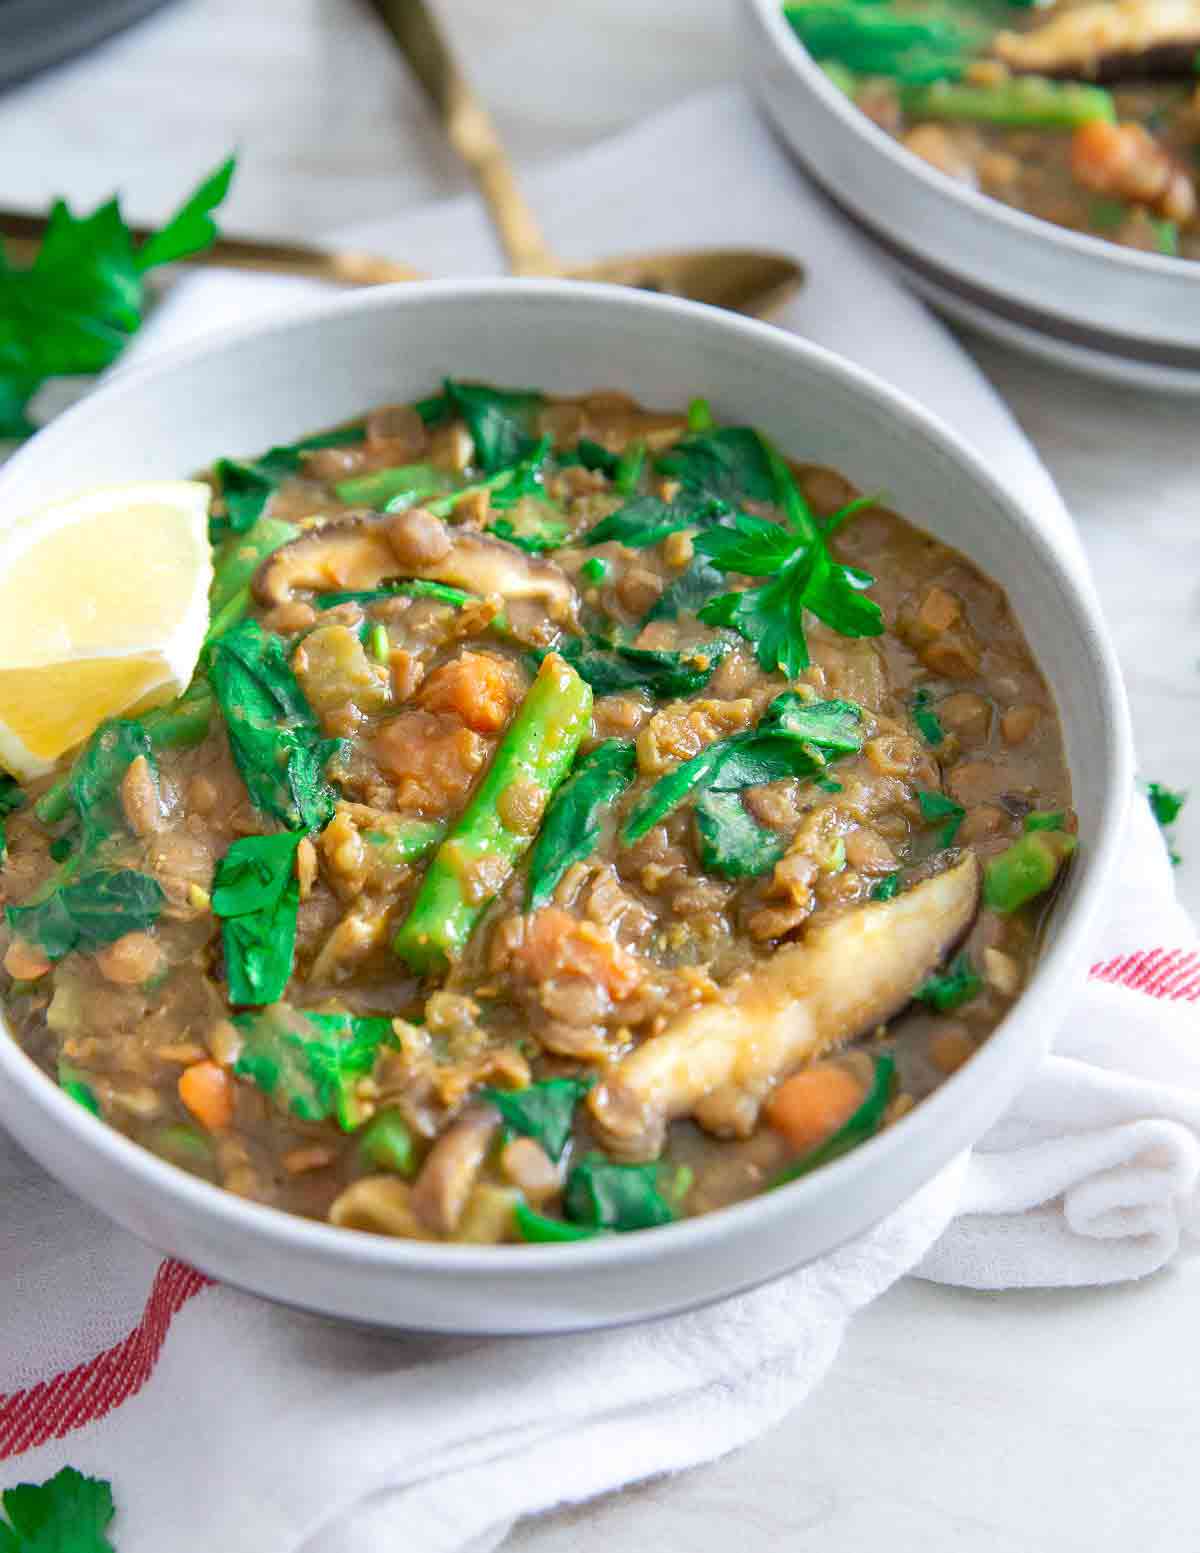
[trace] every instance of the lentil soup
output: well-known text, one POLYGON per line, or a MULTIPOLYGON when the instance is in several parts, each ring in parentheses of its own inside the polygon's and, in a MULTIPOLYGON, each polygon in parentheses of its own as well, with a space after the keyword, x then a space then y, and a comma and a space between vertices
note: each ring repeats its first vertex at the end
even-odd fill
POLYGON ((1188 259, 1200 258, 1196 183, 1200 162, 1200 0, 935 0, 801 0, 784 8, 794 31, 834 81, 875 123, 943 174, 1036 217, 1135 249, 1188 259))
POLYGON ((1021 991, 1076 829, 1056 710, 1001 589, 960 556, 824 467, 790 463, 753 428, 717 425, 703 399, 684 412, 648 412, 616 392, 563 399, 448 380, 438 395, 211 471, 212 623, 194 682, 176 703, 100 726, 75 757, 42 781, 0 789, 5 818, 3 996, 18 1042, 75 1099, 160 1157, 245 1197, 353 1229, 434 1241, 569 1241, 710 1211, 804 1174, 888 1126, 971 1056, 1021 991))

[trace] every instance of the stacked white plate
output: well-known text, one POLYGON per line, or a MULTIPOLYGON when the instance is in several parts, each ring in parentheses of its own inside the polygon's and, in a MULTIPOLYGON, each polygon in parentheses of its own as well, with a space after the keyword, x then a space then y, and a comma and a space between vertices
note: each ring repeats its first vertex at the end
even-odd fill
POLYGON ((14 82, 86 49, 164 4, 166 0, 0 0, 0 86, 14 82))
POLYGON ((986 333, 1069 366, 1137 386, 1200 393, 1200 263, 1140 252, 1061 228, 1011 208, 945 176, 881 130, 829 81, 791 30, 779 0, 741 0, 745 56, 751 86, 774 125, 831 199, 861 226, 913 286, 944 312, 986 333))

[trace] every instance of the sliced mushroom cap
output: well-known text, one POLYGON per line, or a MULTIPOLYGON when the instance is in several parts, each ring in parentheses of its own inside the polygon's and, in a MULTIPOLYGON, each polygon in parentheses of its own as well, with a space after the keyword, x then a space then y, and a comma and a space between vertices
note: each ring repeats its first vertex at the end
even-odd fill
POLYGON ((668 1121, 688 1114, 716 1133, 746 1135, 756 1123, 759 1106, 774 1082, 804 1062, 890 1018, 909 1003, 916 990, 966 933, 978 909, 981 873, 977 858, 970 852, 952 867, 888 901, 867 903, 810 929, 803 941, 785 947, 731 985, 724 1000, 689 1010, 622 1060, 589 1097, 588 1104, 602 1145, 623 1160, 654 1159, 661 1151, 668 1121))
POLYGON ((412 1189, 410 1205, 422 1223, 437 1234, 450 1235, 457 1229, 494 1135, 500 1123, 499 1113, 492 1106, 471 1106, 441 1136, 431 1150, 412 1189))
POLYGON ((1200 0, 1116 0, 1112 3, 1087 4, 1064 12, 1028 33, 999 32, 992 42, 992 53, 1016 72, 1103 82, 1174 77, 1194 78, 1194 61, 1200 46, 1200 0))
POLYGON ((269 608, 291 600, 294 591, 366 591, 398 577, 437 581, 485 596, 500 594, 506 602, 529 600, 539 603, 556 623, 565 625, 573 620, 576 597, 568 578, 557 565, 495 538, 452 528, 421 508, 388 517, 365 517, 314 528, 272 552, 255 573, 253 588, 256 600, 269 608))

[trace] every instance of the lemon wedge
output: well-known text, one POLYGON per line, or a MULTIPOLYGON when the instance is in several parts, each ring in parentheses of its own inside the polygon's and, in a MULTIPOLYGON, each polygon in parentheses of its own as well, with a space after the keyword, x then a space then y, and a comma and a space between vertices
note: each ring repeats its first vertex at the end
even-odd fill
POLYGON ((207 628, 211 563, 206 523, 210 492, 208 485, 187 481, 163 481, 97 488, 31 514, 0 532, 0 766, 23 780, 47 772, 59 757, 86 739, 103 719, 147 709, 178 696, 191 679, 207 628))

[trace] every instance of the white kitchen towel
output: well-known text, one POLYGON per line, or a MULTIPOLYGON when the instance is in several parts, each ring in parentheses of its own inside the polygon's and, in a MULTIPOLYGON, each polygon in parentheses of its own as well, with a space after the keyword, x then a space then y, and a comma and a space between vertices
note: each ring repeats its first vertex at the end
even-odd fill
MULTIPOLYGON (((1200 945, 1174 897, 1167 855, 1144 801, 1137 801, 1120 871, 1121 888, 1095 946, 1093 971, 1050 1056, 1002 1123, 884 1224, 808 1269, 706 1310, 623 1331, 538 1340, 387 1339, 332 1327, 210 1283, 191 1269, 161 1259, 62 1191, 10 1144, 0 1147, 0 1487, 46 1477, 66 1462, 115 1481, 120 1553, 354 1553, 485 1553, 519 1516, 716 1457, 758 1434, 804 1398, 829 1366, 850 1316, 906 1272, 976 1287, 1097 1283, 1144 1275, 1168 1262, 1195 1221, 1200 1150, 1200 945)), ((804 255, 811 284, 783 321, 893 378, 943 414, 1039 506, 1064 547, 1077 544, 1048 478, 1001 403, 939 324, 890 280, 798 176, 738 93, 713 93, 532 181, 552 238, 576 255, 654 244, 763 242, 804 255)), ((353 234, 355 240, 442 272, 500 268, 477 207, 459 200, 353 234)), ((142 352, 276 306, 303 304, 309 288, 218 275, 189 283, 163 313, 142 352)))

